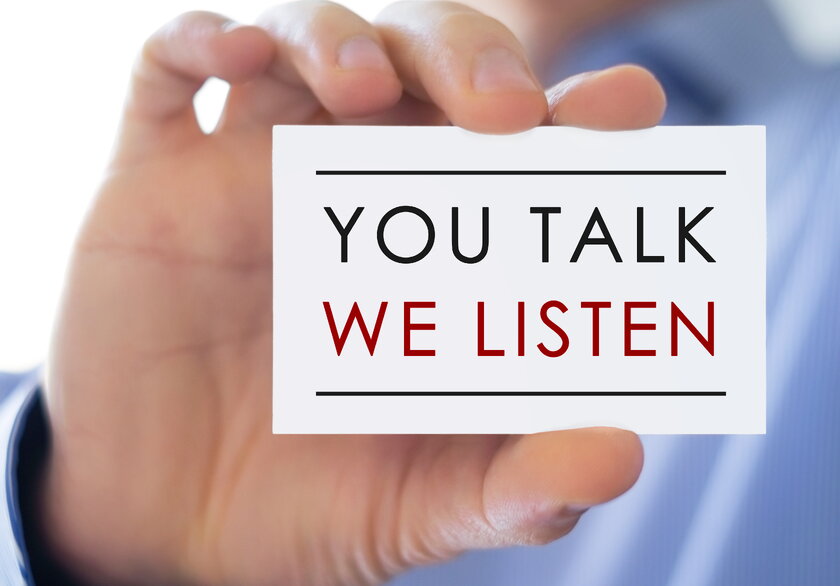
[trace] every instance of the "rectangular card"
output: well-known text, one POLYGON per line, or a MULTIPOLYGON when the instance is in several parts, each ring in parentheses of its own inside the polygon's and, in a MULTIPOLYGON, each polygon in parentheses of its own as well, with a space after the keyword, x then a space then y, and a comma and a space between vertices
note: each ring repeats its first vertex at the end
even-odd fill
POLYGON ((550 126, 511 136, 478 135, 453 127, 347 127, 279 126, 274 128, 274 275, 273 428, 275 433, 525 433, 586 426, 616 426, 642 433, 765 433, 765 136, 763 127, 663 127, 631 132, 600 132, 550 126))

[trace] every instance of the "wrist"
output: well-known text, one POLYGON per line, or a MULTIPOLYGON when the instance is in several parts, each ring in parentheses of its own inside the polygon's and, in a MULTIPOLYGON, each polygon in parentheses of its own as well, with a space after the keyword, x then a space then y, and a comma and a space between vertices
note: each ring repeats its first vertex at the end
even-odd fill
MULTIPOLYGON (((162 528, 155 518, 140 519, 132 509, 129 496, 115 483, 97 481, 86 473, 78 475, 74 463, 51 452, 46 456, 36 496, 37 502, 34 518, 44 554, 49 560, 48 566, 67 580, 43 582, 49 584, 97 586, 114 586, 142 584, 185 584, 193 581, 178 578, 176 560, 156 543, 156 532, 160 533, 162 528)), ((114 476, 102 474, 102 479, 114 476)))

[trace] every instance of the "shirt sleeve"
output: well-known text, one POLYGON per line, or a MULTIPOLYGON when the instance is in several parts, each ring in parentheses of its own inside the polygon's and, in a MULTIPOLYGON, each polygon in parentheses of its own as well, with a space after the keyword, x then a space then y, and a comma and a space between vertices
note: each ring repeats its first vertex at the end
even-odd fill
POLYGON ((3 478, 0 484, 0 583, 11 586, 33 584, 31 568, 24 538, 23 522, 21 512, 18 476, 21 442, 27 422, 37 407, 39 395, 39 372, 31 372, 13 378, 7 375, 2 379, 7 385, 7 391, 0 397, 0 468, 3 472, 3 478))

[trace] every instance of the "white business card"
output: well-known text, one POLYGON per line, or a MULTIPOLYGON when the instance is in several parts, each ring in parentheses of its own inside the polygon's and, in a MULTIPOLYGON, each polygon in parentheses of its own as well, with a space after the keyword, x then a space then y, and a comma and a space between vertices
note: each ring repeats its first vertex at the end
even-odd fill
POLYGON ((603 132, 547 127, 509 136, 478 135, 454 127, 343 127, 279 126, 274 128, 274 267, 273 428, 275 433, 526 433, 587 426, 616 426, 642 433, 765 433, 765 148, 764 127, 665 127, 629 132, 603 132))

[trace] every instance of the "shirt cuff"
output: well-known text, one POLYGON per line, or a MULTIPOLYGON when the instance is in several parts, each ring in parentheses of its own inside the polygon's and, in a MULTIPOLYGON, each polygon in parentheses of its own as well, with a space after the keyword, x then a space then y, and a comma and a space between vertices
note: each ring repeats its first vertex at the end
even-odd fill
POLYGON ((23 378, 19 384, 0 401, 0 468, 5 474, 0 486, 0 502, 6 506, 0 505, 0 583, 12 586, 33 584, 31 568, 24 538, 23 524, 19 494, 18 471, 21 443, 28 420, 33 413, 40 414, 39 372, 33 372, 23 378))

